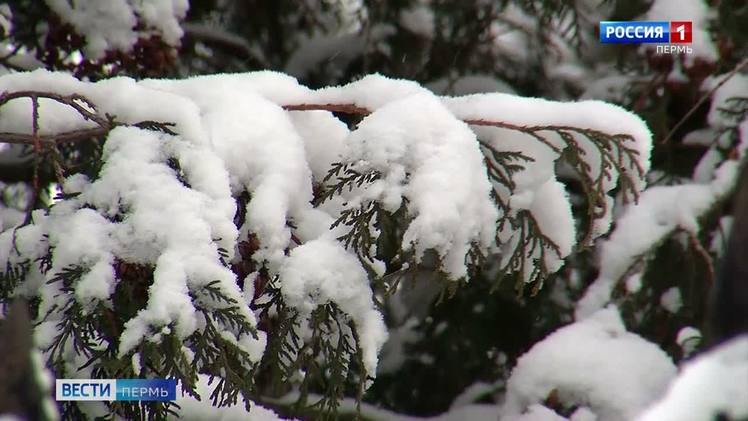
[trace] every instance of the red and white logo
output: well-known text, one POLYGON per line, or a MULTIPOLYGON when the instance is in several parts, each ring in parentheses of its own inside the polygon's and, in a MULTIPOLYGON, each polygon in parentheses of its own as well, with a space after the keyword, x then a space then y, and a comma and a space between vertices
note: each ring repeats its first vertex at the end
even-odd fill
POLYGON ((688 44, 692 43, 692 21, 670 21, 670 44, 688 44))

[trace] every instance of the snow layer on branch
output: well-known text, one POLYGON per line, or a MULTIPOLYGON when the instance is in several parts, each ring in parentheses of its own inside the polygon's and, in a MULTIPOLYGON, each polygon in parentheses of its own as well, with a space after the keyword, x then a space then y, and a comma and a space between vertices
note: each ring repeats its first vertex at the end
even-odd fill
MULTIPOLYGON (((341 86, 322 88, 314 92, 313 98, 317 103, 346 104, 352 104, 373 111, 390 102, 419 93, 426 93, 430 92, 415 82, 401 79, 391 79, 379 74, 368 75, 357 81, 341 86)), ((416 113, 418 109, 411 109, 408 113, 416 113)))
POLYGON ((211 388, 210 379, 207 375, 199 374, 196 386, 196 391, 202 400, 198 400, 186 394, 180 394, 177 398, 176 403, 181 408, 176 411, 180 414, 178 418, 171 416, 168 419, 179 419, 189 421, 202 421, 206 420, 223 421, 279 421, 288 419, 279 417, 276 413, 254 402, 250 402, 250 411, 246 412, 244 399, 240 393, 235 404, 228 406, 217 408, 210 403, 210 397, 213 389, 217 382, 213 382, 213 386, 211 388))
MULTIPOLYGON (((319 220, 310 203, 312 198, 311 177, 306 150, 315 150, 317 158, 322 157, 320 151, 326 144, 305 146, 287 112, 263 95, 273 96, 278 100, 303 99, 310 91, 302 87, 291 77, 272 72, 261 72, 257 74, 208 76, 179 81, 144 81, 146 86, 181 95, 191 99, 201 109, 201 121, 213 149, 222 160, 229 174, 234 195, 246 190, 252 194, 247 207, 246 223, 241 229, 240 239, 246 239, 248 231, 258 235, 262 249, 253 257, 260 262, 267 261, 272 272, 278 272, 292 234, 286 221, 294 219, 301 230, 312 231, 304 223, 310 221, 318 226, 319 220)), ((348 131, 338 125, 334 127, 338 135, 326 143, 332 145, 342 142, 341 137, 348 131)), ((330 119, 316 115, 316 123, 330 125, 330 119)), ((334 157, 339 153, 332 147, 325 150, 334 157)), ((301 124, 315 117, 298 118, 301 124)), ((315 140, 320 136, 313 136, 310 140, 315 140)))
POLYGON ((346 141, 349 131, 346 125, 327 111, 301 111, 288 113, 297 132, 303 138, 306 156, 315 181, 321 182, 325 177, 332 164, 342 160, 346 145, 346 141))
MULTIPOLYGON (((224 92, 231 91, 236 93, 251 92, 260 95, 277 104, 298 104, 310 101, 314 91, 304 86, 300 85, 294 77, 276 71, 258 71, 257 72, 230 74, 222 74, 198 76, 187 79, 175 80, 152 79, 141 82, 145 87, 179 93, 204 103, 201 98, 205 91, 213 91, 224 92)), ((215 98, 208 94, 207 98, 215 98)))
MULTIPOLYGON (((708 121, 710 125, 719 128, 729 127, 734 125, 735 121, 729 118, 719 110, 722 108, 729 108, 731 104, 726 101, 732 98, 744 98, 748 97, 748 75, 738 74, 732 75, 722 75, 707 78, 703 83, 702 90, 708 91, 726 78, 730 78, 712 94, 712 100, 708 116, 708 121)), ((733 107, 738 104, 732 104, 733 107)))
POLYGON ((147 0, 143 1, 127 0, 111 0, 104 2, 97 0, 45 0, 50 9, 60 17, 62 21, 71 24, 77 32, 86 38, 85 53, 92 59, 101 59, 108 50, 130 51, 139 38, 147 38, 154 34, 160 36, 168 45, 177 46, 183 34, 179 21, 184 18, 189 7, 189 0, 147 0), (139 17, 144 25, 145 29, 136 29, 139 17))
POLYGON ((363 195, 374 195, 390 213, 401 207, 403 197, 408 200, 408 212, 413 218, 403 236, 403 250, 414 250, 418 262, 426 250, 434 249, 442 259, 443 269, 451 278, 456 279, 466 276, 465 258, 472 244, 478 244, 485 253, 493 242, 498 213, 490 195, 491 186, 487 179, 483 159, 475 135, 466 124, 454 118, 434 95, 426 92, 388 103, 364 119, 348 139, 350 149, 347 158, 353 162, 359 161, 383 175, 363 195))
MULTIPOLYGON (((187 187, 174 177, 173 170, 163 163, 168 144, 180 141, 174 137, 136 128, 116 128, 110 134, 104 149, 105 162, 99 178, 84 189, 76 199, 81 204, 88 203, 113 216, 123 208, 127 210, 127 216, 121 223, 117 223, 110 235, 104 236, 89 229, 78 234, 93 238, 103 237, 114 243, 113 250, 117 256, 130 262, 155 264, 154 280, 149 289, 149 299, 147 307, 126 323, 119 349, 121 355, 126 354, 151 332, 149 326, 159 327, 174 324, 178 337, 185 338, 200 327, 190 295, 212 281, 219 280, 222 292, 241 303, 241 295, 232 273, 220 263, 217 244, 212 240, 222 235, 228 242, 236 238, 236 230, 230 222, 233 217, 232 209, 217 207, 208 195, 187 187), (210 222, 223 219, 222 232, 216 232, 210 222)), ((258 360, 264 344, 248 344, 248 352, 258 360)), ((242 306, 244 318, 255 324, 254 315, 242 306)))
POLYGON ((359 345, 363 352, 363 362, 368 375, 372 377, 376 376, 377 356, 387 337, 387 331, 381 314, 374 307, 372 294, 367 275, 357 258, 344 249, 338 242, 330 239, 320 239, 311 241, 293 249, 281 270, 280 275, 282 280, 281 289, 286 303, 307 316, 318 306, 331 302, 337 304, 342 311, 351 316, 359 336, 359 345))
MULTIPOLYGON (((392 213, 407 201, 407 216, 412 219, 404 234, 403 248, 413 250, 418 258, 431 248, 443 257, 443 270, 455 279, 466 275, 465 259, 472 244, 487 252, 493 243, 498 216, 479 143, 468 125, 458 118, 485 118, 520 125, 554 124, 633 134, 643 169, 648 168, 649 133, 641 121, 616 107, 592 102, 560 104, 505 95, 440 98, 413 82, 372 75, 347 85, 311 91, 287 76, 274 72, 198 77, 180 81, 119 78, 87 84, 66 75, 41 71, 0 77, 0 91, 41 90, 65 95, 82 94, 93 102, 99 115, 111 114, 118 123, 133 124, 145 121, 169 122, 175 135, 133 127, 118 127, 111 131, 104 148, 105 163, 96 181, 73 175, 65 183, 64 192, 81 194, 59 202, 48 215, 36 211, 33 223, 14 232, 19 251, 34 259, 47 253, 49 243, 55 247, 53 273, 71 265, 83 266, 89 273, 76 287, 76 298, 83 302, 108 304, 115 281, 112 266, 117 260, 156 267, 147 307, 126 324, 119 352, 125 355, 143 339, 156 339, 168 324, 181 339, 200 329, 205 321, 195 310, 193 298, 209 281, 218 280, 222 291, 237 302, 252 326, 256 322, 223 259, 223 248, 230 258, 240 242, 250 231, 260 239, 261 250, 255 255, 278 277, 282 293, 290 305, 304 311, 334 301, 357 325, 367 373, 375 373, 378 353, 387 336, 381 316, 375 308, 367 275, 356 256, 334 240, 346 226, 331 232, 330 225, 340 214, 342 201, 312 208, 312 182, 323 178, 329 165, 338 160, 380 172, 381 178, 350 193, 349 205, 374 200, 392 213), (281 104, 354 104, 372 111, 352 133, 329 112, 285 112, 281 104), (235 195, 245 190, 251 195, 245 225, 239 231, 234 225, 235 195), (291 241, 292 224, 300 246, 291 241), (168 163, 177 160, 179 170, 168 163)), ((514 146, 546 165, 535 168, 543 175, 518 174, 517 184, 525 189, 510 197, 515 207, 533 211, 542 230, 552 232, 564 256, 573 246, 574 229, 567 214, 562 224, 552 221, 550 209, 560 209, 567 196, 552 174, 556 152, 539 142, 524 147, 517 132, 502 130, 514 146)), ((41 99, 41 132, 51 133, 93 126, 68 106, 41 99)), ((30 100, 22 99, 2 108, 0 129, 27 134, 31 132, 30 100)), ((235 338, 256 361, 261 355, 265 337, 235 338)), ((12 258, 12 230, 0 234, 0 265, 12 258)), ((52 309, 59 285, 42 286, 42 309, 52 309)), ((35 270, 29 278, 41 286, 45 279, 35 270)))
MULTIPOLYGON (((649 161, 652 145, 652 136, 646 124, 641 118, 619 106, 599 101, 559 102, 538 98, 527 98, 501 93, 479 94, 453 98, 444 98, 445 105, 460 120, 480 120, 504 122, 521 127, 546 127, 551 126, 585 128, 609 134, 625 134, 633 137, 634 142, 631 146, 638 152, 637 161, 646 174, 649 169, 649 161)), ((637 190, 642 190, 646 183, 635 174, 631 174, 637 190)), ((616 179, 605 181, 614 187, 616 179)), ((595 169, 594 162, 589 164, 595 169)))
POLYGON ((557 391, 562 402, 567 405, 577 404, 588 407, 599 419, 611 421, 631 419, 650 404, 655 397, 659 396, 676 373, 676 368, 666 354, 657 346, 632 333, 626 331, 616 308, 612 307, 600 311, 588 318, 559 329, 537 344, 519 359, 507 383, 506 400, 501 410, 501 419, 525 419, 517 417, 533 405, 542 403, 553 390, 557 391))
POLYGON ((748 336, 742 335, 686 363, 678 376, 671 384, 664 398, 654 405, 638 418, 639 421, 711 421, 722 415, 734 420, 744 419, 748 417, 748 336))
MULTIPOLYGON (((553 127, 561 129, 571 136, 581 152, 581 158, 588 165, 585 176, 595 181, 601 174, 603 157, 600 147, 578 132, 574 132, 573 128, 596 131, 609 135, 622 134, 630 136, 634 142, 626 142, 625 146, 635 151, 634 162, 625 162, 622 169, 619 164, 606 166, 609 175, 601 178, 601 192, 607 194, 615 188, 622 174, 631 181, 633 190, 638 192, 644 189, 646 182, 638 172, 637 167, 645 174, 649 169, 652 144, 652 135, 642 119, 618 106, 599 101, 563 102, 556 102, 538 98, 524 98, 506 94, 495 93, 471 95, 455 98, 445 98, 444 102, 455 116, 465 121, 496 121, 512 124, 519 133, 524 128, 548 128, 534 132, 556 148, 562 150, 570 146, 553 132, 553 127)), ((613 199, 609 194, 604 197, 604 209, 599 205, 595 212, 601 212, 600 216, 592 220, 590 231, 590 239, 596 238, 608 231, 612 220, 613 199)), ((527 134, 524 139, 528 146, 523 146, 521 151, 534 158, 531 152, 536 148, 533 144, 539 140, 527 134)), ((560 191, 558 187, 551 189, 549 185, 547 191, 556 191, 557 197, 560 191)), ((499 145, 502 140, 492 142, 499 145)), ((611 138, 611 142, 621 142, 611 138)), ((552 266, 560 266, 556 261, 552 266)), ((565 222, 561 227, 569 225, 565 222)))
MULTIPOLYGON (((554 272, 562 266, 564 258, 570 254, 576 242, 576 228, 567 193, 563 185, 557 181, 554 170, 559 154, 548 146, 529 137, 522 133, 511 130, 476 126, 474 129, 477 135, 496 152, 519 153, 533 160, 528 162, 516 161, 524 167, 513 175, 514 189, 510 190, 507 186, 493 179, 493 187, 502 202, 509 205, 509 214, 500 216, 515 218, 520 211, 529 211, 538 225, 539 230, 558 247, 558 253, 548 251, 544 255, 544 263, 550 272, 554 272)), ((521 231, 506 222, 497 233, 498 242, 503 245, 501 266, 504 267, 512 256, 516 247, 521 247, 520 241, 521 231)), ((531 254, 523 254, 523 258, 527 259, 527 268, 535 267, 533 259, 539 259, 542 251, 541 247, 536 247, 531 254)), ((526 270, 522 275, 525 281, 531 281, 531 270, 526 270)), ((490 152, 486 154, 492 165, 497 165, 490 152)))
MULTIPOLYGON (((727 160, 715 172, 714 179, 709 183, 690 183, 672 186, 655 186, 648 189, 642 194, 637 204, 628 206, 623 215, 616 223, 616 227, 608 239, 600 245, 600 270, 597 280, 592 283, 577 304, 575 315, 577 319, 587 317, 607 304, 615 285, 636 261, 675 230, 681 229, 696 236, 699 231, 698 218, 711 208, 716 202, 732 191, 739 172, 739 161, 727 160)), ((739 154, 742 158, 748 141, 748 122, 741 124, 742 141, 738 148, 739 154)))

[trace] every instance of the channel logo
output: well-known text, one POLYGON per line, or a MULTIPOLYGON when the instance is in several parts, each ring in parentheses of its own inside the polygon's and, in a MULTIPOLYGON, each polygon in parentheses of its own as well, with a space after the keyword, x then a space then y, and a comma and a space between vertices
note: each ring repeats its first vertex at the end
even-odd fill
POLYGON ((599 26, 601 43, 647 43, 692 44, 692 21, 601 21, 599 26))
POLYGON ((176 400, 176 380, 171 379, 57 379, 55 393, 57 401, 171 401, 176 400))

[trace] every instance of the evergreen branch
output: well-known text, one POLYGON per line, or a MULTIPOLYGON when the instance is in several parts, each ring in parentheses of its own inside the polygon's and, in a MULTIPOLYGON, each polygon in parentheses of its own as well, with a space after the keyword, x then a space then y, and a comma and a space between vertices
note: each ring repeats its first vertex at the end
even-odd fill
POLYGON ((701 106, 708 99, 721 87, 744 68, 748 67, 748 57, 741 62, 737 64, 735 68, 734 68, 711 89, 702 95, 698 100, 671 129, 663 139, 661 143, 667 143, 675 133, 701 106))
POLYGON ((489 177, 503 185, 510 191, 514 191, 517 185, 513 180, 513 175, 526 167, 516 162, 534 162, 535 159, 518 151, 498 151, 493 146, 486 142, 479 140, 481 147, 490 153, 484 159, 488 171, 489 177))
POLYGON ((510 256, 505 265, 500 269, 499 280, 508 273, 517 273, 518 277, 515 287, 520 294, 525 283, 537 282, 532 290, 533 296, 542 286, 542 280, 550 274, 545 262, 548 253, 553 253, 560 258, 560 249, 556 243, 542 232, 536 220, 531 212, 527 210, 521 210, 513 217, 507 217, 517 237, 516 244, 510 252, 510 256), (533 267, 528 274, 528 265, 533 267))
POLYGON ((336 182, 322 191, 316 205, 323 203, 335 196, 341 194, 347 186, 349 192, 353 191, 354 186, 359 188, 364 184, 369 184, 379 179, 382 175, 377 171, 361 172, 353 168, 353 164, 347 163, 337 162, 332 164, 331 168, 326 175, 322 182, 327 182, 335 178, 336 182))
POLYGON ((16 288, 26 276, 30 268, 30 263, 26 261, 20 264, 12 265, 9 260, 6 264, 5 271, 0 272, 0 302, 9 302, 16 288))
POLYGON ((352 248, 358 255, 371 261, 371 257, 370 249, 376 240, 371 231, 371 224, 373 220, 377 220, 377 217, 382 210, 376 201, 369 201, 360 205, 359 207, 347 209, 342 211, 340 216, 332 223, 331 228, 335 228, 342 223, 342 224, 352 227, 347 233, 337 238, 340 242, 341 240, 346 248, 352 248))
POLYGON ((40 98, 49 99, 68 106, 72 108, 86 120, 92 121, 101 127, 111 127, 111 120, 98 114, 94 103, 83 96, 78 94, 67 95, 62 95, 54 93, 41 91, 30 91, 3 92, 0 96, 0 107, 12 100, 22 98, 30 98, 34 101, 40 98))

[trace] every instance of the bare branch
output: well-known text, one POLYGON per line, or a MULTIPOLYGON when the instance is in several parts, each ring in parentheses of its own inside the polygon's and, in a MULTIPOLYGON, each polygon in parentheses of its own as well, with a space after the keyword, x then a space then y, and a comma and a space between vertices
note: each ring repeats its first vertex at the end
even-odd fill
POLYGON ((297 111, 320 110, 353 114, 366 115, 371 114, 371 111, 365 108, 352 104, 329 104, 309 104, 287 105, 283 106, 284 109, 288 111, 297 111))
MULTIPOLYGON (((60 143, 69 142, 83 141, 100 136, 106 135, 110 128, 96 127, 94 128, 74 130, 51 135, 41 135, 36 137, 41 145, 48 146, 60 143)), ((34 145, 34 135, 28 134, 4 132, 0 134, 0 143, 17 144, 23 144, 34 145)))
POLYGON ((82 95, 75 94, 67 95, 38 91, 17 91, 0 93, 0 107, 15 99, 28 98, 32 101, 32 134, 5 132, 0 134, 0 143, 33 145, 37 150, 43 147, 54 147, 57 143, 76 141, 81 141, 104 135, 115 126, 114 122, 98 113, 94 104, 82 95), (48 135, 39 135, 40 125, 39 98, 49 99, 68 106, 74 110, 86 120, 96 123, 98 127, 83 129, 79 129, 48 135))

